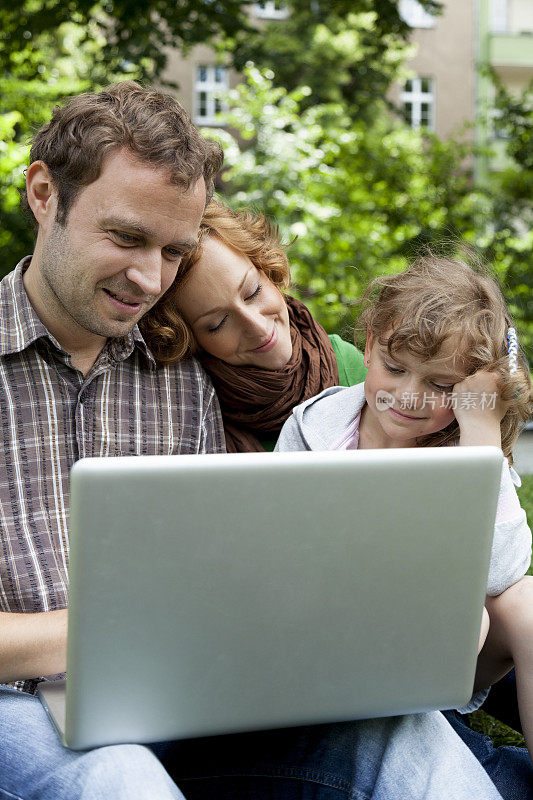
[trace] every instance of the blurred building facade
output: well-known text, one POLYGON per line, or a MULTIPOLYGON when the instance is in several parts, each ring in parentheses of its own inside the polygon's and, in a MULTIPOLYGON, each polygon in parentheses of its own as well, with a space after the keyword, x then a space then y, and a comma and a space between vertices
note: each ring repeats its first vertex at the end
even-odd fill
MULTIPOLYGON (((481 144, 490 141, 492 136, 491 111, 491 81, 479 73, 478 65, 486 64, 492 66, 509 89, 517 92, 526 87, 533 78, 533 0, 443 0, 443 13, 438 16, 428 15, 416 0, 399 0, 401 14, 413 29, 411 40, 417 50, 407 64, 413 74, 400 86, 393 87, 391 95, 412 127, 425 127, 443 138, 456 134, 467 124, 475 124, 476 136, 481 144)), ((206 46, 197 46, 185 57, 176 51, 170 54, 165 77, 179 84, 178 96, 198 125, 216 125, 216 114, 223 109, 223 93, 239 83, 239 75, 228 67, 223 55, 206 46)), ((264 20, 277 20, 281 26, 288 13, 281 0, 263 0, 252 5, 250 12, 259 25, 264 20)))
POLYGON ((400 0, 402 15, 413 28, 411 40, 416 47, 416 53, 408 63, 414 74, 403 86, 394 88, 393 97, 402 108, 406 119, 413 127, 425 126, 444 138, 460 133, 467 122, 481 147, 489 145, 492 155, 477 157, 476 170, 478 179, 483 180, 489 171, 505 166, 505 142, 498 138, 497 123, 492 107, 494 89, 490 78, 477 68, 486 65, 493 68, 507 89, 518 94, 533 80, 533 0, 444 0, 442 16, 435 17, 425 13, 415 0, 400 0))
POLYGON ((408 64, 416 76, 395 92, 402 105, 406 118, 414 127, 425 125, 444 138, 455 132, 464 122, 482 121, 485 114, 484 103, 491 101, 489 85, 478 72, 477 65, 486 64, 492 66, 509 89, 517 92, 526 87, 533 78, 533 0, 444 0, 443 15, 435 17, 425 13, 415 0, 400 0, 402 15, 413 28, 411 40, 418 50, 408 64))
MULTIPOLYGON (((163 78, 175 82, 179 87, 177 94, 179 100, 190 114, 197 125, 208 126, 216 124, 216 116, 224 107, 223 95, 228 89, 233 88, 240 82, 240 74, 228 67, 229 59, 207 46, 202 45, 192 48, 185 57, 180 51, 169 51, 166 69, 163 78)), ((282 0, 264 0, 251 4, 250 16, 259 26, 264 21, 278 20, 281 25, 288 14, 282 0)))

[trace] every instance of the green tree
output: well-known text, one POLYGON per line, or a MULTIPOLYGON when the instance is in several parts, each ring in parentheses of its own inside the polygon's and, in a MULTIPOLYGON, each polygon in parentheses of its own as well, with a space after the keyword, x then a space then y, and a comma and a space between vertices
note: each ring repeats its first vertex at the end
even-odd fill
MULTIPOLYGON (((0 6, 0 148, 3 156, 0 166, 0 241, 4 258, 1 271, 5 272, 23 254, 31 250, 32 234, 29 222, 20 211, 17 194, 24 181, 23 167, 28 153, 27 141, 33 131, 47 119, 54 104, 63 97, 125 78, 149 81, 161 75, 170 47, 186 48, 216 37, 222 48, 234 48, 235 64, 244 59, 248 35, 257 43, 265 39, 262 52, 266 56, 270 36, 280 35, 285 44, 272 53, 283 63, 284 48, 294 29, 303 25, 314 41, 306 74, 310 77, 323 57, 332 100, 341 101, 344 93, 333 90, 338 78, 346 91, 357 83, 357 94, 361 115, 366 107, 368 117, 372 92, 385 90, 400 62, 406 27, 399 17, 396 0, 332 0, 328 3, 304 0, 288 0, 291 16, 280 26, 269 26, 261 33, 250 24, 248 13, 251 0, 161 0, 147 3, 140 0, 48 0, 23 0, 19 3, 5 3, 0 6)), ((283 74, 283 80, 297 81, 303 62, 300 56, 309 42, 302 40, 294 71, 283 74)), ((427 7, 438 5, 432 0, 423 0, 427 7)))
POLYGON ((0 58, 9 68, 4 70, 0 79, 0 242, 2 255, 1 274, 8 272, 21 257, 33 249, 33 233, 30 219, 21 210, 18 191, 24 186, 24 172, 28 159, 29 148, 28 141, 33 131, 49 119, 52 108, 59 99, 86 90, 92 85, 91 68, 94 54, 103 43, 96 38, 87 39, 84 29, 72 23, 67 23, 54 32, 28 37, 21 52, 13 52, 5 39, 0 40, 0 58))
POLYGON ((142 79, 155 79, 162 71, 166 63, 168 48, 185 48, 197 43, 204 43, 217 35, 233 36, 236 31, 248 27, 246 8, 252 0, 150 0, 57 0, 23 0, 19 3, 5 3, 0 6, 0 71, 9 73, 20 66, 21 56, 27 57, 32 51, 34 41, 41 47, 44 37, 54 37, 64 24, 74 22, 82 33, 80 46, 93 48, 91 68, 94 82, 106 84, 112 74, 134 68, 142 79))
POLYGON ((524 321, 524 332, 529 350, 533 352, 533 123, 533 82, 517 96, 509 92, 494 73, 493 76, 496 90, 495 107, 497 114, 495 125, 498 135, 504 138, 507 164, 501 171, 492 174, 489 188, 494 204, 491 227, 488 232, 488 250, 493 253, 497 263, 501 264, 508 296, 514 311, 524 321))
POLYGON ((16 261, 33 248, 33 234, 30 221, 21 211, 18 191, 23 185, 28 153, 28 139, 49 117, 54 104, 68 96, 126 78, 148 81, 157 77, 165 66, 168 47, 183 47, 208 40, 211 35, 230 35, 247 24, 246 0, 160 0, 148 3, 137 0, 45 0, 23 0, 19 3, 8 2, 0 4, 0 205, 0 243, 3 256, 0 275, 10 270, 16 261))
MULTIPOLYGON (((317 103, 341 102, 352 116, 370 118, 377 102, 382 102, 391 83, 397 79, 409 49, 408 40, 411 29, 400 16, 398 0, 330 0, 321 2, 310 0, 286 0, 288 16, 281 22, 275 20, 248 31, 238 31, 232 41, 227 39, 220 45, 231 51, 233 64, 240 72, 250 60, 257 66, 273 70, 275 85, 292 90, 304 84, 313 89, 308 101, 302 100, 302 109, 310 102, 317 103)), ((434 0, 422 0, 422 5, 433 14, 440 11, 441 3, 434 0)))
MULTIPOLYGON (((244 17, 251 0, 160 0, 148 4, 135 0, 62 0, 25 0, 20 4, 0 7, 0 180, 0 237, 4 273, 32 247, 33 234, 18 202, 31 132, 45 121, 57 99, 122 78, 145 79, 159 75, 166 62, 166 46, 187 46, 217 36, 221 47, 232 49, 234 63, 239 66, 252 57, 262 64, 276 64, 277 73, 249 69, 248 80, 237 93, 230 121, 241 140, 221 131, 226 151, 228 188, 233 204, 254 204, 279 220, 288 238, 298 236, 291 249, 296 287, 331 331, 352 317, 350 308, 368 276, 401 267, 423 242, 444 242, 458 234, 479 248, 495 265, 530 349, 533 344, 531 285, 532 228, 531 224, 532 156, 531 94, 513 99, 501 86, 497 94, 510 157, 509 167, 494 177, 490 187, 474 190, 467 164, 468 147, 411 131, 388 114, 385 93, 391 81, 400 75, 409 30, 398 14, 398 0, 286 0, 290 16, 282 22, 253 27, 244 17)), ((423 0, 424 7, 438 11, 439 2, 423 0)))
MULTIPOLYGON (((170 48, 186 50, 192 46, 216 40, 225 53, 230 53, 233 65, 239 70, 251 57, 256 63, 274 68, 280 83, 290 89, 305 83, 320 89, 326 82, 330 93, 339 82, 345 99, 353 103, 356 95, 367 99, 386 88, 394 71, 398 47, 405 42, 410 30, 399 14, 398 0, 286 0, 288 16, 282 23, 252 24, 249 12, 254 0, 95 0, 23 0, 19 3, 6 2, 0 8, 0 70, 10 72, 14 61, 19 62, 19 54, 29 54, 33 43, 46 35, 54 35, 65 23, 74 22, 84 31, 84 43, 98 41, 101 45, 94 51, 92 68, 96 82, 105 83, 109 73, 124 71, 125 65, 134 65, 145 79, 155 79, 163 73, 170 48)), ((419 0, 426 9, 437 13, 442 5, 438 0, 419 0)))
MULTIPOLYGON (((289 249, 294 281, 293 291, 303 298, 329 331, 341 331, 353 319, 357 299, 368 278, 403 268, 409 259, 428 243, 441 250, 454 249, 457 235, 487 254, 493 248, 495 199, 492 193, 474 189, 465 160, 468 146, 441 142, 393 120, 383 104, 371 123, 350 119, 343 104, 309 104, 302 112, 301 103, 313 96, 307 86, 289 92, 272 84, 272 75, 253 67, 246 69, 247 80, 232 95, 233 108, 227 119, 238 138, 221 129, 217 135, 226 152, 226 195, 233 206, 254 206, 278 221, 287 241, 297 237, 289 249)), ((495 266, 504 283, 516 262, 512 246, 502 240, 495 266)), ((532 329, 522 306, 517 309, 523 334, 532 329)))
POLYGON ((68 96, 126 78, 148 81, 156 78, 165 66, 168 49, 207 41, 211 36, 223 34, 230 35, 247 24, 246 0, 159 0, 147 3, 140 0, 45 0, 23 0, 19 3, 9 2, 0 4, 0 206, 0 244, 3 258, 0 275, 10 270, 17 260, 33 248, 33 235, 30 220, 21 212, 18 190, 23 186, 28 153, 28 139, 49 117, 54 104, 68 96))

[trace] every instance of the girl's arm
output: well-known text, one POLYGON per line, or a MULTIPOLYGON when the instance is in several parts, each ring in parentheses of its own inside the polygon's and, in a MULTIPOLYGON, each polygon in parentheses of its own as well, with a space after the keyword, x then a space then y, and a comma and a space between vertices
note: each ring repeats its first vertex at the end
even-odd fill
POLYGON ((493 445, 501 447, 501 434, 500 423, 510 403, 501 400, 499 388, 499 376, 497 372, 490 372, 481 370, 454 385, 453 389, 456 399, 456 406, 454 412, 460 428, 460 445, 493 445))
MULTIPOLYGON (((502 475, 499 493, 487 590, 487 594, 494 596, 498 595, 522 578, 531 564, 531 532, 528 526, 525 512, 520 505, 515 486, 520 486, 520 479, 502 455, 502 475)), ((459 445, 494 445, 501 447, 500 423, 510 403, 500 399, 499 376, 497 372, 479 371, 454 386, 458 406, 454 410, 460 429, 459 445)))

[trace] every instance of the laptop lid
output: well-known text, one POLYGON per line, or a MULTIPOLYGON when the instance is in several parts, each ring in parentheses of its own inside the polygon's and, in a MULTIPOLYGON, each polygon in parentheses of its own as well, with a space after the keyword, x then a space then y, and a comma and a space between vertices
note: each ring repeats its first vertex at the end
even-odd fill
POLYGON ((403 713, 463 704, 471 695, 501 469, 501 450, 487 447, 334 452, 101 458, 83 459, 73 467, 71 479, 71 544, 66 723, 64 742, 75 749, 118 742, 152 741, 403 713))

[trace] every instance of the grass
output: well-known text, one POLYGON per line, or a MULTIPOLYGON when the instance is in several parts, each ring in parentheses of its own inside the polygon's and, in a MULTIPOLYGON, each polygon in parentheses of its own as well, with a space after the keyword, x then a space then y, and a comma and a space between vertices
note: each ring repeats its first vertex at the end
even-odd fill
MULTIPOLYGON (((524 746, 524 740, 522 736, 512 729, 504 725, 480 709, 469 716, 472 728, 490 736, 496 746, 503 745, 524 746)), ((525 509, 530 527, 533 527, 533 475, 529 475, 522 477, 522 486, 518 489, 518 493, 522 507, 525 509)), ((528 573, 533 575, 533 562, 528 573)))

